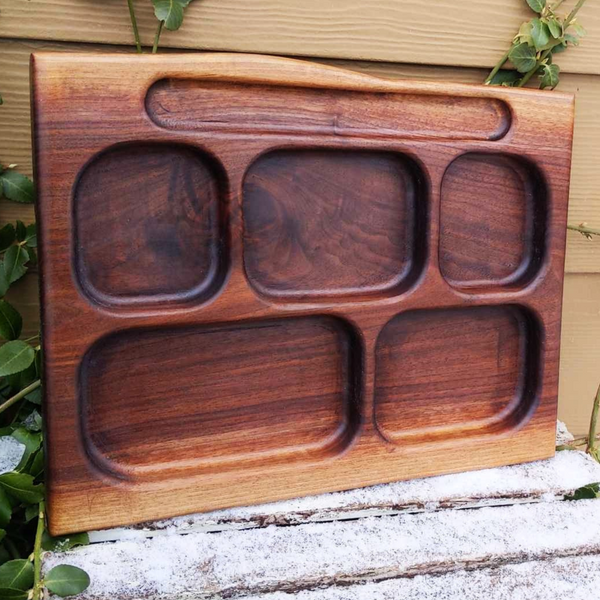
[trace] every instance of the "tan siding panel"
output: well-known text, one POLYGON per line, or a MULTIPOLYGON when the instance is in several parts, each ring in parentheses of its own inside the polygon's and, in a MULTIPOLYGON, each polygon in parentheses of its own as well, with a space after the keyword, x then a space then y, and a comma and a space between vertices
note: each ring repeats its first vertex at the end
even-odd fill
MULTIPOLYGON (((522 21, 533 16, 523 0, 438 0, 434 3, 416 0, 196 0, 189 7, 184 25, 179 32, 164 32, 163 43, 175 47, 415 63, 491 67, 504 52, 522 21)), ((133 38, 125 0, 0 0, 3 37, 130 44, 133 38)), ((580 48, 560 58, 563 69, 574 72, 600 73, 600 64, 597 59, 600 48, 600 4, 589 1, 581 11, 581 19, 590 33, 580 48)), ((135 0, 142 38, 151 45, 156 25, 150 0, 135 0)), ((575 0, 567 0, 565 7, 570 8, 575 0)))

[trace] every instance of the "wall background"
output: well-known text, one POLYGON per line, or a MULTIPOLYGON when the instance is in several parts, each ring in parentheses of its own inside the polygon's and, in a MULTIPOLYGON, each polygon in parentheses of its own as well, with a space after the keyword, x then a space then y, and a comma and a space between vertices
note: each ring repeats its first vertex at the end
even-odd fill
MULTIPOLYGON (((193 0, 180 32, 164 32, 160 42, 163 48, 264 53, 303 57, 390 78, 411 78, 482 83, 488 71, 503 54, 521 22, 532 17, 524 0, 437 0, 431 3, 420 0, 193 0)), ((30 53, 38 50, 131 52, 133 41, 126 0, 0 0, 0 92, 5 100, 0 112, 0 163, 17 163, 24 174, 32 175, 28 64, 30 53)), ((600 381, 600 238, 589 242, 576 232, 568 232, 561 360, 559 415, 576 435, 587 431, 593 396, 600 381)), ((600 3, 589 0, 578 15, 588 34, 581 46, 557 57, 563 73, 559 90, 577 93, 577 102, 569 219, 574 225, 584 221, 591 227, 600 228, 600 3)), ((9 299, 19 306, 33 336, 38 326, 37 275, 31 272, 10 294, 9 299)), ((134 0, 143 42, 152 43, 156 25, 150 0, 134 0)), ((33 221, 33 208, 0 201, 0 220, 33 221)), ((564 6, 566 13, 574 2, 567 0, 564 6)))

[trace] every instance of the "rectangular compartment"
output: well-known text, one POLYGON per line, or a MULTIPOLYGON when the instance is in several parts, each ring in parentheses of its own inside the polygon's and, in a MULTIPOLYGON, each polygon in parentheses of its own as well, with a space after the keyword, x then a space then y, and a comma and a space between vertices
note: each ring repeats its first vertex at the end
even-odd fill
POLYGON ((422 176, 417 165, 407 157, 393 153, 320 150, 284 150, 261 155, 247 170, 243 185, 244 260, 248 279, 258 292, 270 298, 311 300, 335 297, 387 296, 402 293, 416 280, 425 260, 427 198, 422 176))
POLYGON ((221 469, 241 470, 258 461, 261 465, 319 459, 340 453, 351 438, 359 421, 352 371, 356 368, 353 357, 358 349, 353 345, 349 330, 340 322, 330 317, 306 317, 230 325, 132 331, 113 334, 90 349, 85 357, 80 375, 82 437, 88 455, 99 469, 114 476, 134 480, 161 476, 179 471, 217 472, 221 469))
POLYGON ((384 326, 377 341, 374 420, 381 434, 393 444, 433 443, 437 441, 483 435, 508 429, 520 423, 533 409, 536 401, 539 366, 539 328, 532 317, 517 306, 483 306, 470 308, 411 311, 397 316, 384 326))

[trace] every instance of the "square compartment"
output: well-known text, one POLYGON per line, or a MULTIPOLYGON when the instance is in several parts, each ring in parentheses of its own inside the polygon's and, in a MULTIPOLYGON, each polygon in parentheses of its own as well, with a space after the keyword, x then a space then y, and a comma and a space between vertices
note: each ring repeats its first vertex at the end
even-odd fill
POLYGON ((227 267, 227 255, 225 205, 225 180, 220 168, 211 158, 193 149, 180 145, 139 143, 116 146, 95 157, 79 176, 74 193, 75 251, 76 270, 79 284, 86 295, 99 304, 111 306, 169 303, 179 303, 191 300, 204 301, 221 286, 227 267))

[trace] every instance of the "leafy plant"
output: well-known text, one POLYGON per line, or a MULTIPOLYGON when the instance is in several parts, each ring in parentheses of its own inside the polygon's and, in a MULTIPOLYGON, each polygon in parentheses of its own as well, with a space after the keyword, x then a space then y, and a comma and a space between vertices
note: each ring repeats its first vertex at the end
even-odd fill
MULTIPOLYGON (((45 589, 62 596, 75 595, 88 587, 89 579, 86 573, 74 567, 60 564, 41 578, 41 555, 44 550, 63 549, 87 542, 87 534, 56 539, 49 536, 45 528, 44 501, 44 457, 41 409, 41 389, 42 355, 39 336, 22 339, 23 319, 20 313, 5 297, 10 288, 21 279, 37 262, 37 236, 35 224, 26 225, 18 220, 0 227, 0 339, 4 340, 0 348, 0 437, 12 437, 24 446, 23 456, 14 470, 0 475, 0 598, 15 600, 41 600, 45 589)), ((35 197, 32 181, 15 170, 16 165, 0 166, 0 196, 13 202, 32 203, 35 197)))
MULTIPOLYGON (((152 53, 156 53, 158 49, 159 43, 163 28, 173 31, 178 30, 182 25, 184 18, 185 10, 192 0, 151 0, 154 7, 154 14, 159 22, 153 44, 152 53)), ((131 22, 135 40, 137 52, 142 54, 142 46, 133 3, 133 0, 127 0, 131 22)))
POLYGON ((593 499, 600 498, 600 483, 591 483, 575 490, 573 493, 565 496, 565 500, 572 500, 593 499))
POLYGON ((522 24, 514 38, 510 47, 487 77, 485 83, 491 85, 499 85, 513 87, 523 87, 536 75, 539 80, 539 87, 553 89, 559 84, 560 67, 553 62, 555 55, 566 50, 568 46, 577 46, 586 32, 578 22, 576 16, 586 0, 579 0, 567 16, 562 17, 555 13, 565 0, 526 0, 528 6, 537 14, 534 18, 522 24), (513 68, 506 71, 500 70, 507 62, 511 62, 513 68))

